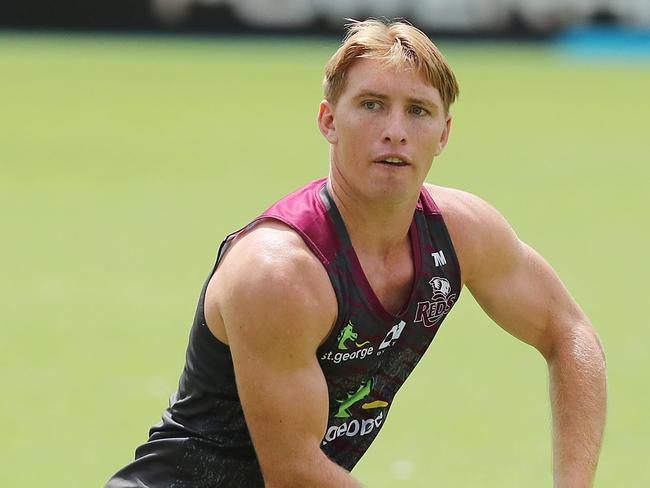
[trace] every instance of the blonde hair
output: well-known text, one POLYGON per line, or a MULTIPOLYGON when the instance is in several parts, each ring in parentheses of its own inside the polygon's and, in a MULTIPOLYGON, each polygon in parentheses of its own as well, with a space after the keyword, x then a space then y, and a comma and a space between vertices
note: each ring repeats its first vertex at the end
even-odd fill
POLYGON ((352 22, 346 25, 347 33, 340 47, 327 63, 323 85, 325 98, 332 103, 336 102, 343 90, 347 71, 358 58, 381 60, 388 66, 398 69, 414 69, 424 74, 428 82, 439 91, 444 105, 447 112, 459 94, 459 87, 455 76, 443 55, 428 37, 420 30, 402 20, 386 21, 371 19, 359 22, 348 18, 352 22))

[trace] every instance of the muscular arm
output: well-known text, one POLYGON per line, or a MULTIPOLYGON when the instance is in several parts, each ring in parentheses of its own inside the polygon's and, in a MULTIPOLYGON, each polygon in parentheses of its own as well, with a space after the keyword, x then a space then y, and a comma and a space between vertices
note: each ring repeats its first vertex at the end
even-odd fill
POLYGON ((464 281, 480 305, 492 319, 508 332, 536 348, 546 359, 549 371, 553 429, 554 478, 556 487, 582 488, 592 486, 601 446, 605 420, 606 400, 605 360, 601 343, 589 320, 571 296, 549 264, 528 245, 520 241, 502 216, 495 210, 477 197, 460 192, 450 197, 461 203, 453 205, 450 229, 461 262, 464 281))
POLYGON ((264 224, 239 240, 226 255, 209 286, 206 301, 209 326, 217 336, 224 334, 232 355, 238 391, 246 420, 267 487, 361 487, 344 469, 329 460, 319 447, 327 427, 328 411, 328 392, 325 379, 316 358, 316 349, 328 333, 336 317, 336 299, 324 269, 298 236, 277 224, 264 224))

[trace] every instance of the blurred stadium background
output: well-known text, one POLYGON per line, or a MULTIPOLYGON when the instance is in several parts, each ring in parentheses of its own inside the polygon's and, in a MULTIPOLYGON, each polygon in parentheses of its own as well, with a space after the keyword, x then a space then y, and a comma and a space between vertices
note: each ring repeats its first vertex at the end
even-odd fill
MULTIPOLYGON (((324 64, 339 42, 345 17, 405 17, 429 33, 447 55, 462 85, 450 145, 429 174, 431 182, 462 188, 486 198, 506 215, 522 238, 548 258, 598 328, 608 353, 610 401, 608 426, 596 487, 650 487, 649 453, 647 321, 640 308, 647 298, 649 181, 650 2, 643 0, 418 0, 274 0, 144 0, 101 2, 27 0, 0 4, 0 372, 3 389, 0 486, 98 487, 131 457, 161 413, 178 380, 198 292, 222 237, 304 182, 327 173, 327 147, 314 125, 324 64)), ((539 354, 495 328, 466 293, 400 395, 381 436, 353 473, 370 487, 552 486, 546 366, 539 354)))

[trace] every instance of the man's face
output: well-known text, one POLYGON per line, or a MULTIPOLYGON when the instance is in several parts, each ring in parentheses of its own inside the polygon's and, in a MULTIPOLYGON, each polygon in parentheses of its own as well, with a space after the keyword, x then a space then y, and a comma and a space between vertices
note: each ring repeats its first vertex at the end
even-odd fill
POLYGON ((358 197, 386 203, 395 203, 409 199, 417 195, 435 156, 439 155, 446 144, 452 118, 445 113, 443 102, 438 90, 430 85, 422 74, 413 70, 398 71, 387 67, 377 60, 359 59, 348 69, 344 88, 336 103, 321 102, 318 121, 321 131, 332 146, 332 175, 339 185, 344 185, 358 197))

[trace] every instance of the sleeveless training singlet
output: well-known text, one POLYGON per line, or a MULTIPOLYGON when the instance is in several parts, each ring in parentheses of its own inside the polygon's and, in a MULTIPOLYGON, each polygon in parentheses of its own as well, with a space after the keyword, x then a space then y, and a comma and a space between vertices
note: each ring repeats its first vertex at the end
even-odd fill
MULTIPOLYGON (((328 457, 347 470, 351 470, 369 447, 385 422, 395 395, 429 346, 442 322, 458 298, 461 289, 459 264, 440 211, 426 190, 422 189, 409 233, 415 268, 415 278, 411 295, 403 311, 396 316, 384 309, 368 283, 354 250, 342 219, 326 187, 326 179, 319 179, 280 200, 245 228, 227 237, 221 245, 215 265, 202 290, 190 336, 185 365, 177 392, 173 394, 160 422, 151 428, 148 441, 136 449, 134 461, 116 473, 109 481, 105 488, 147 487, 157 488, 263 487, 264 483, 236 389, 232 360, 228 347, 213 336, 206 324, 203 308, 207 285, 224 253, 239 233, 250 228, 264 219, 274 219, 283 222, 299 234, 326 269, 338 301, 338 319, 331 334, 316 353, 329 390, 329 421, 320 447, 328 457)), ((309 398, 295 408, 310 408, 309 398)))

